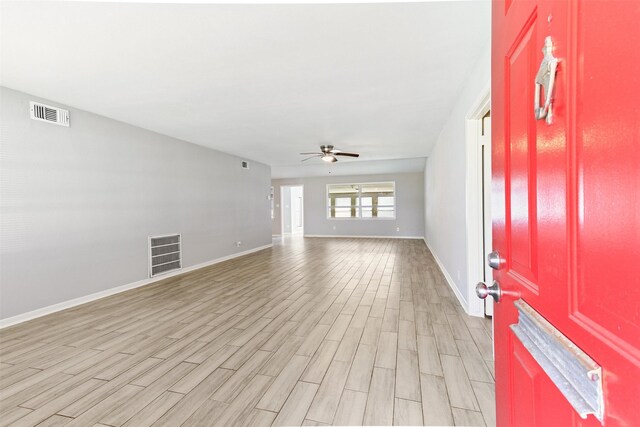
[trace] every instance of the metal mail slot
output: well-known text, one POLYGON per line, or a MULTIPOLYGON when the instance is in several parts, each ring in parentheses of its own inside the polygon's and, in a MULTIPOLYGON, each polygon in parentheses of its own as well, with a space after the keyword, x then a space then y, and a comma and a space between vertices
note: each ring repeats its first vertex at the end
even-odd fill
POLYGON ((524 301, 520 299, 513 303, 518 311, 518 323, 510 326, 514 333, 582 418, 586 418, 588 414, 592 414, 602 422, 604 413, 604 404, 602 382, 602 370, 599 365, 524 301))

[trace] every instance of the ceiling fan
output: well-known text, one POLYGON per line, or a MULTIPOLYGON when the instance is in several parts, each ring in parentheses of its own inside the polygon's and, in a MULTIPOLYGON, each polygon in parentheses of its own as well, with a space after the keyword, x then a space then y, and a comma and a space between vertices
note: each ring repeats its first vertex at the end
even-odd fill
POLYGON ((319 157, 324 161, 331 163, 339 161, 336 157, 337 156, 359 157, 358 153, 349 152, 345 152, 340 150, 334 149, 334 145, 321 145, 320 147, 321 153, 314 152, 306 153, 299 153, 302 155, 312 155, 302 160, 303 162, 312 158, 319 157))

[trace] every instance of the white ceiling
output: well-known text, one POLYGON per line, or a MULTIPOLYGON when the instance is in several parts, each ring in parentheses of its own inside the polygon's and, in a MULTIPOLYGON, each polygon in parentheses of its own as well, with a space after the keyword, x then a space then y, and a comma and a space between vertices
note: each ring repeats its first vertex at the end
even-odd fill
POLYGON ((273 177, 318 175, 351 168, 364 173, 401 171, 428 155, 473 64, 490 39, 490 2, 478 0, 413 3, 333 4, 193 4, 105 2, 2 2, 1 33, 1 81, 2 85, 208 147, 272 165, 273 177), (337 165, 327 165, 315 159, 301 164, 299 152, 316 151, 320 143, 330 143, 343 150, 361 152, 361 159, 341 159, 337 165), (414 159, 385 164, 384 159, 414 159))
POLYGON ((403 159, 371 160, 367 161, 340 161, 336 163, 328 164, 319 160, 319 161, 311 163, 309 161, 302 165, 295 163, 291 165, 272 166, 272 177, 277 178, 292 178, 312 176, 337 176, 364 175, 401 173, 410 173, 423 172, 425 165, 425 158, 405 158, 403 159))

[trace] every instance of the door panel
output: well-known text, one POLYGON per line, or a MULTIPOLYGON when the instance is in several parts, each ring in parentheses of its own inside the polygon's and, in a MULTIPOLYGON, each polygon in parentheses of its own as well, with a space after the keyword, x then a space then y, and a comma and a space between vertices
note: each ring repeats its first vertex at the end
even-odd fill
MULTIPOLYGON (((586 326, 614 341, 623 343, 624 351, 637 362, 640 358, 640 281, 637 264, 640 259, 640 227, 630 227, 638 222, 640 214, 640 115, 639 100, 628 92, 640 86, 639 33, 637 29, 638 22, 622 15, 625 11, 624 2, 611 2, 609 7, 597 9, 578 4, 576 13, 577 35, 577 55, 581 59, 577 64, 579 102, 574 106, 577 116, 576 164, 579 171, 577 186, 579 209, 577 220, 577 281, 572 290, 573 313, 586 326), (636 50, 616 49, 611 46, 617 34, 624 34, 624 43, 636 50), (602 283, 621 283, 601 293, 602 283), (601 22, 616 22, 616 26, 602 26, 601 22), (618 304, 623 300, 636 301, 631 304, 618 304), (597 34, 585 29, 599 27, 597 34)), ((636 2, 635 10, 640 10, 640 5, 636 2)))
POLYGON ((492 178, 493 249, 499 251, 506 260, 504 268, 493 273, 503 292, 501 302, 494 307, 497 425, 602 425, 592 414, 582 420, 557 387, 509 328, 519 320, 513 302, 521 298, 602 368, 605 426, 640 425, 640 411, 636 409, 640 388, 640 100, 640 1, 515 0, 494 2, 492 50, 492 178), (533 119, 535 77, 543 57, 541 50, 548 35, 554 41, 554 55, 560 59, 552 105, 553 123, 533 119))
POLYGON ((533 98, 531 82, 534 76, 532 70, 536 55, 535 20, 531 19, 527 22, 510 49, 505 60, 506 96, 506 103, 509 107, 505 124, 508 148, 506 185, 508 189, 507 206, 509 207, 507 228, 510 259, 509 260, 510 274, 517 278, 534 293, 538 294, 536 252, 534 247, 536 243, 535 216, 536 201, 534 197, 535 193, 535 123, 530 113, 530 108, 533 98))
POLYGON ((605 382, 612 424, 640 425, 636 399, 640 394, 640 107, 638 100, 640 96, 640 32, 637 25, 640 14, 640 2, 610 1, 606 5, 578 2, 572 10, 571 24, 576 28, 574 44, 576 96, 572 103, 576 124, 574 152, 575 185, 574 196, 575 214, 573 218, 575 254, 572 260, 572 272, 575 278, 570 285, 568 298, 572 328, 583 335, 584 346, 596 355, 602 365, 612 367, 605 371, 605 382), (603 22, 616 24, 602 26, 603 22))
POLYGON ((520 390, 517 396, 518 402, 513 407, 513 421, 515 426, 566 426, 579 425, 574 423, 574 418, 570 405, 540 367, 525 347, 521 344, 516 336, 511 334, 513 345, 513 382, 521 385, 520 390), (547 402, 554 401, 556 406, 561 406, 560 410, 549 411, 547 402))

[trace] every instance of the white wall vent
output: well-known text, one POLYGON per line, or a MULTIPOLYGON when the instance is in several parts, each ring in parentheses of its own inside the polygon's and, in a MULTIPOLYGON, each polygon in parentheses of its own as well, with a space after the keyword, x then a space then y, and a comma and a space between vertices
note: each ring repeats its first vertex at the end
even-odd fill
POLYGON ((30 117, 35 120, 43 121, 69 127, 69 111, 40 103, 34 102, 30 102, 30 117))
POLYGON ((247 169, 249 169, 249 162, 247 161, 242 161, 241 164, 242 168, 247 169))
POLYGON ((181 234, 171 234, 173 235, 153 236, 149 236, 149 276, 152 277, 182 268, 181 249, 181 234))

